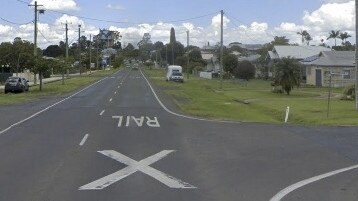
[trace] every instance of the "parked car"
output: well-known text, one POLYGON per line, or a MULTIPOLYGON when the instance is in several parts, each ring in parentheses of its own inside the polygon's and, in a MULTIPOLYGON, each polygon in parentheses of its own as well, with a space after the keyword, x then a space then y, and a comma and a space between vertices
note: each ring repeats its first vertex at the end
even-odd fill
POLYGON ((139 64, 138 63, 134 63, 132 66, 132 69, 137 70, 138 70, 139 66, 139 64))
POLYGON ((170 78, 171 81, 179 82, 183 83, 184 81, 183 74, 180 72, 173 72, 170 78))
POLYGON ((171 65, 169 66, 168 66, 167 70, 166 81, 170 81, 171 79, 171 78, 175 72, 178 73, 182 73, 182 67, 180 66, 175 65, 171 65))
POLYGON ((4 92, 6 93, 11 92, 21 92, 28 91, 29 89, 28 80, 22 77, 8 77, 5 83, 5 88, 4 92))

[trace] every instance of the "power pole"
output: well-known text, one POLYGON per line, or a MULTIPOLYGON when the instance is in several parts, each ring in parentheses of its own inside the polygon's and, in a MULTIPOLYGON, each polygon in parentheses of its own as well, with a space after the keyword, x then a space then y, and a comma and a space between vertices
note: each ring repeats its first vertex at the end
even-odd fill
POLYGON ((98 58, 99 60, 98 56, 99 42, 98 37, 99 39, 99 35, 97 35, 96 38, 96 68, 98 71, 99 67, 99 63, 98 58))
MULTIPOLYGON (((68 51, 68 24, 66 20, 65 27, 65 33, 66 37, 65 42, 66 53, 65 62, 65 66, 69 65, 68 64, 68 56, 69 58, 68 51)), ((62 84, 66 84, 64 82, 64 78, 65 70, 63 67, 62 72, 62 84)))
POLYGON ((90 64, 90 73, 91 75, 91 71, 92 59, 92 50, 91 52, 92 48, 92 34, 90 34, 90 49, 89 47, 90 51, 89 49, 90 64))
POLYGON ((168 65, 168 56, 167 49, 167 45, 165 46, 166 48, 166 65, 168 65))
POLYGON ((189 47, 189 30, 187 30, 187 79, 189 79, 189 52, 190 54, 189 47))
POLYGON ((39 6, 43 6, 44 5, 39 5, 38 6, 37 1, 35 1, 34 5, 28 5, 30 6, 34 6, 34 56, 35 60, 34 73, 34 84, 37 84, 37 82, 35 70, 37 61, 36 62, 37 58, 37 30, 38 32, 37 24, 38 16, 37 18, 38 12, 38 8, 39 6))
POLYGON ((358 0, 355 0, 355 4, 356 8, 355 6, 356 14, 356 42, 355 49, 356 53, 355 55, 356 71, 356 78, 355 91, 356 107, 357 112, 358 110, 358 0))
POLYGON ((221 67, 220 74, 220 89, 222 89, 223 85, 223 73, 224 75, 223 66, 223 17, 224 13, 222 9, 221 12, 221 39, 220 54, 220 69, 221 67))
POLYGON ((78 25, 78 46, 77 44, 78 51, 79 67, 80 75, 82 74, 82 70, 81 57, 81 49, 80 45, 81 29, 81 25, 78 25))

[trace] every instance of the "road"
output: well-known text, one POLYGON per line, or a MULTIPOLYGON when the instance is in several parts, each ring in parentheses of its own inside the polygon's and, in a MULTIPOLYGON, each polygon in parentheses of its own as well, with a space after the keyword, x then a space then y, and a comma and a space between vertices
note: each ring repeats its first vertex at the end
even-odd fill
MULTIPOLYGON (((169 113, 159 103, 147 82, 139 70, 122 70, 65 99, 55 98, 29 104, 28 110, 24 112, 24 106, 1 107, 0 138, 0 201, 112 201, 117 200, 180 201, 184 200, 207 201, 269 201, 280 191, 298 182, 329 172, 358 164, 358 127, 308 127, 251 123, 237 123, 206 121, 188 118, 169 113), (13 124, 38 111, 42 112, 18 124, 13 124)), ((358 200, 358 168, 353 168, 313 182, 310 180, 301 187, 293 186, 283 193, 282 200, 288 201, 303 200, 340 200, 351 201, 358 200)), ((164 104, 171 102, 163 98, 164 104)))

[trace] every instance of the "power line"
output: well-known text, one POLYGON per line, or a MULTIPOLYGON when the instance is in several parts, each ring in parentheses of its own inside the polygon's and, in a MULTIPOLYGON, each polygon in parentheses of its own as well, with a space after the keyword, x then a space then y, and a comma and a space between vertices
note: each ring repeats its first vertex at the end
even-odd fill
MULTIPOLYGON (((50 9, 45 9, 48 11, 49 11, 61 14, 77 17, 83 19, 85 19, 95 21, 111 23, 120 24, 144 24, 148 23, 149 24, 158 23, 158 21, 154 22, 155 21, 141 22, 137 22, 119 21, 115 21, 102 19, 89 17, 77 15, 73 15, 68 13, 54 10, 50 9)), ((218 13, 217 11, 215 12, 199 16, 189 18, 174 20, 162 21, 162 23, 170 23, 181 22, 198 19, 206 17, 211 16, 218 13)))
POLYGON ((21 23, 13 22, 4 18, 0 17, 0 19, 8 23, 16 25, 26 25, 32 23, 34 22, 32 21, 25 23, 21 23))

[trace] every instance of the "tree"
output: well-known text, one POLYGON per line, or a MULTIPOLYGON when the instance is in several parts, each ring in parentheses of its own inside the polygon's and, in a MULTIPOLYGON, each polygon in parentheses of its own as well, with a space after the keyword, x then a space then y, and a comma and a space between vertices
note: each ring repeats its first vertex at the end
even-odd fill
POLYGON ((274 39, 275 40, 270 43, 273 45, 289 45, 289 39, 286 38, 286 36, 282 36, 278 37, 280 36, 275 36, 274 39))
MULTIPOLYGON (((167 55, 163 55, 168 57, 168 62, 172 64, 173 64, 173 55, 174 57, 174 61, 175 61, 177 57, 183 56, 185 52, 184 49, 184 44, 183 46, 180 42, 176 42, 174 43, 166 44, 167 51, 167 55)), ((166 53, 163 50, 164 54, 166 53)))
POLYGON ((335 40, 335 46, 337 46, 336 41, 336 40, 339 36, 340 35, 340 31, 339 30, 337 31, 331 30, 330 34, 329 32, 329 38, 328 36, 327 40, 331 39, 331 38, 335 40))
POLYGON ((338 37, 339 38, 342 40, 342 44, 344 47, 346 43, 346 39, 347 39, 352 36, 350 35, 346 32, 343 33, 342 31, 338 37))
POLYGON ((238 64, 238 60, 236 56, 232 54, 228 54, 224 56, 224 60, 223 65, 225 73, 226 72, 228 72, 232 74, 234 69, 237 68, 238 64))
POLYGON ((239 62, 238 65, 233 71, 234 76, 238 78, 247 80, 251 79, 255 77, 255 71, 256 71, 255 67, 251 62, 247 61, 241 61, 243 62, 239 62))
POLYGON ((64 52, 63 51, 60 47, 59 45, 51 45, 49 46, 44 50, 43 55, 45 56, 57 58, 56 57, 64 56, 64 52))
POLYGON ((306 45, 309 45, 309 43, 312 39, 312 38, 309 33, 305 30, 301 31, 296 33, 299 35, 301 35, 302 39, 302 44, 306 43, 306 45))
POLYGON ((176 40, 175 31, 173 27, 172 27, 170 31, 170 44, 172 44, 176 42, 176 40))
POLYGON ((148 60, 150 57, 150 53, 153 48, 153 45, 150 39, 151 37, 149 33, 144 33, 144 34, 141 41, 138 42, 139 52, 140 55, 139 56, 140 58, 143 62, 148 60))
POLYGON ((293 58, 287 57, 288 58, 283 58, 278 62, 275 65, 275 75, 274 79, 275 86, 281 86, 283 91, 284 91, 289 95, 291 91, 294 87, 295 86, 299 87, 300 86, 301 76, 301 65, 297 60, 293 58))

